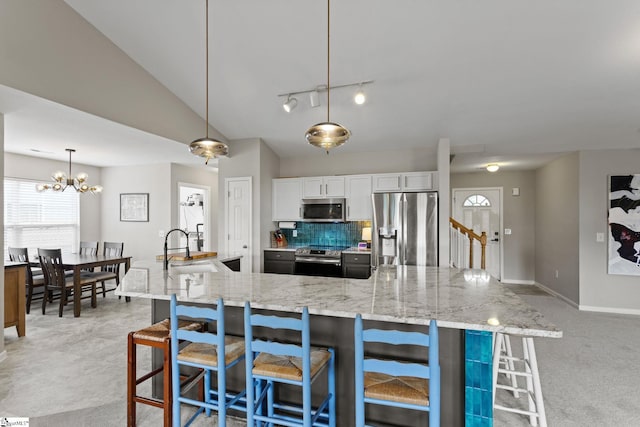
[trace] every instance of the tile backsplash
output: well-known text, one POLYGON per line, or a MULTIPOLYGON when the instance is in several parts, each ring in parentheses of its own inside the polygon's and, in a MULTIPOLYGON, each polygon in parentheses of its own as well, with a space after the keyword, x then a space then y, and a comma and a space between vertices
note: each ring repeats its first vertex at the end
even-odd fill
POLYGON ((293 237, 293 229, 281 229, 286 238, 289 246, 306 246, 310 245, 331 246, 345 246, 350 247, 358 245, 358 242, 362 241, 362 228, 371 226, 370 221, 355 221, 357 222, 335 223, 318 223, 296 222, 297 237, 293 237))

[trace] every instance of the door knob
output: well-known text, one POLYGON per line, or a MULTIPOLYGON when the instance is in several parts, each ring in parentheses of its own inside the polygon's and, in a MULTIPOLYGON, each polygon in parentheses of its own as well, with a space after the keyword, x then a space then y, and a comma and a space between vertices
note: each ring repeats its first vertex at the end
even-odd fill
POLYGON ((244 246, 241 248, 246 249, 249 247, 247 245, 242 245, 244 246))

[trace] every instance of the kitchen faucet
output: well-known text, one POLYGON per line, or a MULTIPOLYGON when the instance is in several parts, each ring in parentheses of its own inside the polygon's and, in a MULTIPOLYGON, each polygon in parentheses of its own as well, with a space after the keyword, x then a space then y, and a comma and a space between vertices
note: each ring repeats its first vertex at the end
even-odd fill
POLYGON ((168 270, 168 251, 171 250, 181 249, 185 249, 186 253, 186 259, 191 259, 189 247, 189 242, 188 240, 189 236, 187 232, 178 228, 174 228, 176 229, 172 229, 166 233, 164 244, 164 270, 168 270), (187 239, 187 244, 185 248, 168 248, 168 238, 170 234, 175 231, 178 231, 183 233, 187 239))

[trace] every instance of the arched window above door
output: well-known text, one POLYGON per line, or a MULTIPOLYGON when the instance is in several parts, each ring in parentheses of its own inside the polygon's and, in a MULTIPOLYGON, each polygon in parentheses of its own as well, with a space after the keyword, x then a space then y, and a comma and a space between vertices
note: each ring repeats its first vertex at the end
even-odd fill
POLYGON ((490 207, 491 205, 490 201, 484 196, 480 194, 475 194, 468 197, 467 197, 463 203, 463 207, 490 207))

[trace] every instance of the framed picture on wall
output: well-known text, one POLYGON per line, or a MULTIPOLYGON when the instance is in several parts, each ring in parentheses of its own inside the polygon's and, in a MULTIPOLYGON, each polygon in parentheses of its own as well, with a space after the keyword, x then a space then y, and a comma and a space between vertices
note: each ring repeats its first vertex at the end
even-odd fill
POLYGON ((609 209, 608 213, 609 231, 609 251, 608 274, 640 275, 640 173, 631 175, 618 175, 610 176, 609 189, 609 209))
POLYGON ((125 222, 149 222, 149 193, 120 193, 120 221, 125 222))

